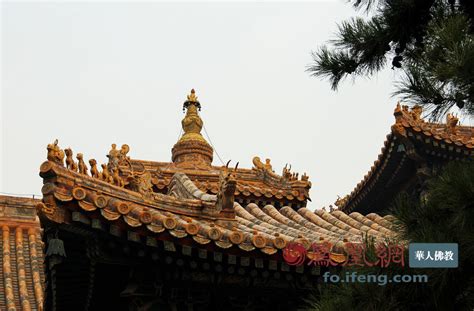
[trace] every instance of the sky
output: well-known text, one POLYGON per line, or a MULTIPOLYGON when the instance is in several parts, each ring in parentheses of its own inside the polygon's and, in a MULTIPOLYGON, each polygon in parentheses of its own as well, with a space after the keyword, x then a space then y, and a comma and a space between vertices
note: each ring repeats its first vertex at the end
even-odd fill
MULTIPOLYGON (((389 68, 370 78, 349 79, 336 91, 332 91, 327 81, 312 77, 305 71, 312 62, 311 52, 335 36, 338 24, 356 13, 346 1, 318 1, 314 2, 242 2, 238 3, 88 2, 2 2, 1 8, 1 109, 0 192, 16 194, 41 194, 42 179, 38 175, 40 164, 46 160, 46 146, 57 138, 62 148, 71 147, 75 153, 82 152, 86 159, 94 158, 103 164, 112 143, 129 145, 131 158, 160 161, 170 161, 172 145, 178 140, 183 116, 182 105, 191 88, 195 88, 202 107, 201 116, 213 146, 223 161, 240 162, 239 167, 251 168, 253 157, 270 158, 275 171, 280 174, 285 163, 290 163, 293 171, 308 174, 312 183, 310 208, 314 209, 334 203, 338 195, 348 195, 369 170, 379 153, 394 121, 393 112, 398 99, 391 97, 395 73, 389 68)), ((213 164, 221 165, 215 153, 213 164)))

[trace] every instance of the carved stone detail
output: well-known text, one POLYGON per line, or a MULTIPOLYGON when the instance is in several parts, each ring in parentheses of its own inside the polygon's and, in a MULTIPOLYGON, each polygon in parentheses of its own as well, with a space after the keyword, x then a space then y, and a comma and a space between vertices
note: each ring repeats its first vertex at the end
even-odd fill
MULTIPOLYGON (((219 191, 217 195, 217 207, 216 205, 218 211, 225 210, 233 210, 234 202, 234 195, 236 188, 237 183, 235 177, 233 173, 236 171, 239 163, 237 163, 235 168, 233 172, 226 170, 221 172, 220 180, 219 185, 219 191)), ((230 161, 226 164, 226 168, 227 168, 230 161)))
POLYGON ((76 156, 76 157, 78 161, 78 167, 79 173, 84 175, 88 175, 88 169, 83 159, 83 155, 82 153, 78 153, 76 156))
POLYGON ((65 151, 66 157, 66 167, 70 170, 77 172, 78 171, 78 167, 76 163, 74 162, 73 157, 73 151, 70 149, 72 148, 67 148, 63 151, 65 151))
POLYGON ((335 202, 334 204, 340 209, 345 206, 349 198, 349 195, 345 195, 347 196, 342 197, 342 199, 339 195, 338 198, 335 202))
MULTIPOLYGON (((269 180, 274 180, 276 184, 280 186, 286 183, 300 180, 299 179, 299 173, 291 172, 291 164, 288 168, 288 164, 286 164, 282 171, 282 175, 281 176, 275 173, 272 168, 271 160, 267 158, 264 164, 257 155, 255 156, 252 161, 254 165, 252 169, 256 171, 261 173, 263 178, 267 178, 269 180)), ((301 181, 308 181, 309 177, 305 174, 301 177, 301 181)))
POLYGON ((140 193, 146 197, 150 197, 151 196, 153 192, 152 187, 153 187, 151 174, 147 171, 143 172, 145 173, 139 173, 131 172, 133 173, 129 176, 127 178, 128 183, 127 188, 133 191, 139 192, 140 193))
POLYGON ((116 186, 123 187, 124 187, 124 183, 123 179, 119 176, 119 170, 116 166, 113 170, 113 172, 112 179, 113 177, 113 182, 116 186))
POLYGON ((107 182, 109 183, 113 183, 113 179, 109 172, 106 164, 101 164, 102 170, 102 172, 100 176, 102 180, 107 182))
POLYGON ((459 120, 457 117, 450 113, 449 112, 446 116, 446 130, 448 134, 456 134, 457 130, 456 126, 457 126, 459 120))
POLYGON ((47 157, 48 160, 56 163, 62 166, 64 166, 64 160, 65 154, 63 150, 59 148, 58 143, 58 139, 56 139, 53 144, 48 144, 47 149, 48 150, 47 157))
POLYGON ((97 167, 97 161, 95 159, 91 159, 90 158, 89 163, 91 167, 91 176, 98 179, 100 176, 100 174, 97 167))

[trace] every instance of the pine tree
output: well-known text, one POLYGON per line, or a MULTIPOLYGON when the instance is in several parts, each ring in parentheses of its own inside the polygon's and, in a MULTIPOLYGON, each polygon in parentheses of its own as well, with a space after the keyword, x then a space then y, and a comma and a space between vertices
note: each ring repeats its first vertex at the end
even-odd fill
POLYGON ((474 1, 470 0, 349 0, 356 8, 370 12, 370 18, 356 17, 339 25, 338 36, 330 42, 332 46, 323 46, 313 53, 314 63, 309 66, 308 70, 312 75, 328 78, 333 89, 337 89, 340 82, 348 76, 370 76, 389 65, 400 73, 396 92, 405 102, 424 105, 433 120, 443 117, 449 109, 455 106, 459 108, 461 113, 472 116, 474 111, 474 1))
MULTIPOLYGON (((474 221, 474 163, 453 162, 447 165, 440 174, 429 182, 427 196, 423 201, 415 200, 411 197, 402 194, 394 204, 392 212, 398 220, 396 231, 400 233, 400 240, 410 242, 437 243, 458 243, 459 249, 459 267, 450 269, 415 269, 397 266, 390 266, 386 268, 363 267, 354 269, 360 274, 386 274, 389 278, 396 274, 428 275, 428 283, 388 283, 383 286, 372 283, 345 283, 323 284, 320 291, 308 299, 302 309, 324 311, 341 309, 358 310, 472 310, 474 306, 474 221)), ((340 271, 341 276, 349 270, 344 269, 340 271)), ((369 252, 372 246, 368 243, 369 252)))

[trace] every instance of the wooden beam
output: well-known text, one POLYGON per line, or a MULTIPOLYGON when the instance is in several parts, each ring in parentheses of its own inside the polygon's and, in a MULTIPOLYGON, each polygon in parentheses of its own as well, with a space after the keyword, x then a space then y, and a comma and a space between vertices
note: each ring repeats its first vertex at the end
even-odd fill
POLYGON ((264 267, 264 263, 262 258, 256 258, 255 261, 255 267, 258 268, 262 268, 264 267))
POLYGON ((118 226, 114 225, 110 225, 109 230, 110 234, 117 237, 121 237, 122 235, 122 231, 118 226))
POLYGON ((207 250, 203 249, 198 249, 198 257, 202 259, 207 259, 207 250))
POLYGON ((270 260, 269 263, 269 268, 268 266, 269 270, 271 270, 276 271, 277 269, 277 261, 273 260, 270 260))
POLYGON ((156 247, 158 246, 158 243, 156 239, 152 237, 148 236, 146 239, 146 244, 147 246, 156 247))
POLYGON ((92 224, 91 223, 90 219, 83 215, 82 213, 78 212, 72 212, 72 221, 79 222, 88 225, 92 224))
POLYGON ((176 248, 173 242, 167 241, 163 241, 164 249, 165 251, 172 252, 176 252, 176 248))
POLYGON ((192 248, 190 246, 184 245, 182 247, 182 254, 186 256, 191 256, 192 254, 192 248))
POLYGON ((232 254, 228 255, 228 264, 230 264, 235 265, 237 261, 237 257, 234 255, 230 255, 232 254))
POLYGON ((103 231, 106 231, 106 227, 102 222, 100 219, 92 219, 91 224, 92 228, 103 231))
POLYGON ((213 253, 214 261, 218 262, 222 262, 223 254, 219 252, 215 252, 213 253))
POLYGON ((250 266, 250 258, 248 257, 241 257, 240 260, 241 266, 246 267, 250 266))
POLYGON ((140 236, 135 232, 131 231, 127 231, 127 239, 130 241, 136 242, 140 242, 140 236))

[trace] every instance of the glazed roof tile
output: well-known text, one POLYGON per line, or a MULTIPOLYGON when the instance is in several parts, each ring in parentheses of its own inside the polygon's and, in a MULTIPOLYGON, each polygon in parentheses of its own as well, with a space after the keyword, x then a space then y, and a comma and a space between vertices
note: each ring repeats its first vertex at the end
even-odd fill
POLYGON ((185 174, 179 173, 174 175, 170 184, 170 195, 157 194, 152 197, 140 199, 136 193, 115 185, 103 185, 102 181, 67 169, 49 161, 41 165, 41 174, 45 180, 43 203, 38 205, 42 215, 60 223, 70 221, 57 209, 64 209, 70 212, 79 211, 86 215, 99 214, 105 222, 115 222, 122 220, 127 230, 142 229, 141 234, 157 238, 165 231, 179 240, 186 237, 191 238, 198 244, 207 244, 212 243, 221 249, 236 246, 244 251, 259 250, 266 254, 276 254, 288 243, 294 241, 305 241, 306 246, 314 242, 328 241, 334 243, 344 240, 352 242, 362 242, 365 235, 371 236, 378 241, 395 238, 396 234, 391 228, 392 221, 373 215, 369 218, 356 213, 346 214, 340 211, 328 212, 320 210, 313 212, 305 208, 294 210, 290 207, 284 207, 279 210, 270 204, 262 208, 252 203, 243 206, 235 201, 229 210, 218 208, 224 194, 212 195, 203 193, 185 174))
MULTIPOLYGON (((414 106, 411 110, 406 106, 401 106, 398 104, 394 112, 396 122, 391 128, 391 132, 387 136, 378 158, 371 167, 369 171, 356 186, 351 193, 344 197, 337 200, 335 204, 341 210, 348 211, 352 211, 362 199, 374 186, 378 179, 381 175, 398 150, 394 149, 397 143, 408 144, 412 141, 419 141, 424 143, 428 152, 432 154, 437 150, 446 153, 451 153, 450 158, 474 158, 474 127, 458 125, 458 118, 448 113, 445 124, 427 122, 421 118, 422 111, 420 106, 414 106)), ((405 159, 396 159, 402 163, 405 159)))
MULTIPOLYGON (((309 180, 298 179, 293 176, 278 175, 270 168, 259 165, 259 157, 254 157, 254 163, 258 163, 251 169, 237 168, 235 174, 238 181, 238 185, 235 191, 236 196, 242 195, 246 197, 250 196, 281 199, 305 201, 309 198, 309 191, 311 184, 309 180)), ((171 181, 173 175, 178 172, 184 173, 191 178, 197 187, 202 190, 217 194, 219 190, 218 186, 219 176, 222 171, 227 168, 224 166, 199 166, 191 168, 187 167, 171 162, 162 162, 146 161, 135 159, 131 159, 132 165, 138 170, 147 170, 153 174, 152 182, 160 190, 167 189, 171 181)))
POLYGON ((0 249, 1 253, 0 260, 1 264, 0 277, 0 310, 43 310, 44 273, 43 264, 44 259, 40 225, 36 215, 35 206, 41 201, 32 199, 6 196, 0 196, 0 224, 2 235, 0 242, 0 249))

